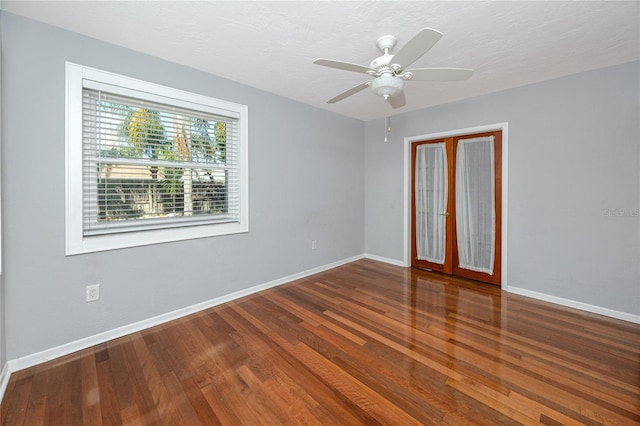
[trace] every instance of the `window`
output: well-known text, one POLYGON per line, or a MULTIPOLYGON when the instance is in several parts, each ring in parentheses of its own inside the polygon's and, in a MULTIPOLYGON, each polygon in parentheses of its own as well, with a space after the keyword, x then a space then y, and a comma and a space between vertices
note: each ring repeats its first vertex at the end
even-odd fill
POLYGON ((66 251, 68 255, 248 231, 247 180, 247 107, 74 64, 67 62, 66 75, 67 150, 66 197, 66 251))

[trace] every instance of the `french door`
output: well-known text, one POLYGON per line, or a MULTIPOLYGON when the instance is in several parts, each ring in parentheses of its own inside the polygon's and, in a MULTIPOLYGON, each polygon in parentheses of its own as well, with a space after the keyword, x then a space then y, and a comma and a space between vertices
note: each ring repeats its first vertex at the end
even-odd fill
POLYGON ((413 142, 412 147, 412 266, 419 267, 499 285, 501 281, 501 158, 501 131, 495 131, 433 140, 413 142))

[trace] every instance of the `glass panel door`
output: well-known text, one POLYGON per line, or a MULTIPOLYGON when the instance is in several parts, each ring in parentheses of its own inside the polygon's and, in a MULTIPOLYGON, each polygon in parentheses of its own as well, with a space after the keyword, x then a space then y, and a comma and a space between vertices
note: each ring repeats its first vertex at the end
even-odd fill
POLYGON ((459 276, 498 285, 501 281, 502 162, 502 134, 500 130, 488 132, 413 142, 411 146, 412 164, 411 189, 412 198, 411 215, 411 266, 459 276))

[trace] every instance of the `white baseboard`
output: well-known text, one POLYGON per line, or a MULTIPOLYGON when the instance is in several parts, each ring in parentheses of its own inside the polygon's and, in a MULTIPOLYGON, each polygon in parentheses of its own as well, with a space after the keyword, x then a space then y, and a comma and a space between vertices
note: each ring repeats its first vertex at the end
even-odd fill
MULTIPOLYGON (((7 380, 10 373, 20 370, 84 349, 173 320, 252 294, 321 272, 364 258, 364 255, 359 255, 344 259, 281 278, 209 300, 147 319, 81 339, 39 352, 9 361, 5 367, 8 371, 7 380)), ((0 393, 0 401, 2 396, 0 393)))
POLYGON ((2 401, 9 382, 10 377, 9 364, 5 363, 0 374, 0 401, 2 401))
POLYGON ((407 265, 402 261, 398 260, 379 256, 370 254, 364 254, 364 258, 382 262, 397 266, 403 267, 407 267, 411 265, 407 265))
POLYGON ((513 293, 565 306, 614 318, 634 323, 640 324, 640 315, 633 314, 614 310, 584 303, 568 299, 558 297, 525 289, 511 286, 509 286, 503 290, 513 293))
MULTIPOLYGON (((521 288, 510 286, 504 286, 503 290, 513 293, 522 295, 568 307, 574 308, 588 312, 594 313, 618 319, 634 323, 640 324, 640 315, 637 315, 588 304, 541 293, 521 288)), ((410 267, 402 261, 370 254, 364 254, 364 258, 378 261, 402 267, 410 267)))
MULTIPOLYGON (((1 401, 8 385, 11 373, 81 350, 176 319, 246 296, 318 273, 358 260, 365 258, 403 267, 408 267, 402 261, 369 254, 362 254, 327 264, 242 290, 144 320, 68 343, 36 353, 8 361, 0 373, 0 401, 1 401)), ((640 324, 640 315, 635 315, 557 297, 520 288, 509 286, 506 291, 561 305, 640 324)))

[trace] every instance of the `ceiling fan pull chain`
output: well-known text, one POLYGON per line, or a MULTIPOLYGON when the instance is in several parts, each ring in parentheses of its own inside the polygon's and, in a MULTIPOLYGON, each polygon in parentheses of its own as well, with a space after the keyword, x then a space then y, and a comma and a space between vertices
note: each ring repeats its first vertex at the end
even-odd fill
POLYGON ((390 119, 388 116, 388 99, 389 95, 384 95, 384 117, 385 115, 384 122, 384 126, 385 130, 384 141, 385 143, 388 142, 388 132, 391 130, 390 125, 390 119))

